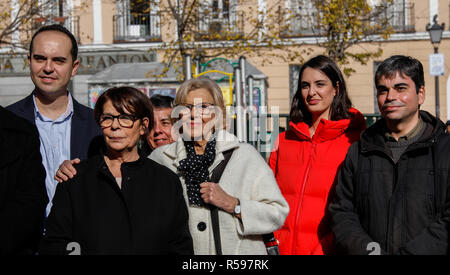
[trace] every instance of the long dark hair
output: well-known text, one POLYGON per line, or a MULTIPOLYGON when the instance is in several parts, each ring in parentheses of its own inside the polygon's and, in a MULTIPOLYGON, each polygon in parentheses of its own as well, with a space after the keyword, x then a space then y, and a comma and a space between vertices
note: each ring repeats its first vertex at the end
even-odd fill
POLYGON ((337 92, 332 102, 330 109, 330 120, 336 120, 350 118, 351 114, 349 110, 352 105, 351 100, 349 99, 344 78, 339 68, 333 60, 323 55, 319 55, 307 61, 301 68, 299 74, 299 78, 297 90, 293 98, 290 113, 290 121, 295 123, 304 122, 310 125, 312 122, 312 116, 305 105, 302 97, 301 80, 303 72, 306 68, 310 68, 322 71, 331 81, 333 86, 337 92))

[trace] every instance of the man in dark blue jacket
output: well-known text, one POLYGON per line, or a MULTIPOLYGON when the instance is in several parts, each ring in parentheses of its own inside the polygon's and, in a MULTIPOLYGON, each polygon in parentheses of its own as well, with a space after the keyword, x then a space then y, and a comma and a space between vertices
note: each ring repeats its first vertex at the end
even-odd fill
POLYGON ((76 75, 79 65, 79 60, 77 59, 78 49, 74 36, 66 29, 59 25, 44 26, 33 35, 28 56, 31 78, 35 86, 34 91, 27 97, 6 108, 36 125, 39 132, 40 144, 40 150, 44 167, 46 171, 46 183, 47 193, 50 200, 46 210, 46 215, 50 213, 52 199, 58 182, 53 178, 59 166, 64 160, 77 158, 86 159, 89 153, 98 149, 101 137, 95 138, 101 134, 100 129, 95 120, 91 109, 80 104, 73 98, 67 89, 71 78, 76 75))

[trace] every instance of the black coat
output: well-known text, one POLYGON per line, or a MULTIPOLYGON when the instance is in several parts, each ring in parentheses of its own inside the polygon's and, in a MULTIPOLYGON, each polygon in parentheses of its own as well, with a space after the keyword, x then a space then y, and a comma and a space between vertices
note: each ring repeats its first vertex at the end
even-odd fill
MULTIPOLYGON (((99 126, 94 117, 93 110, 79 103, 72 97, 73 103, 73 112, 71 128, 71 138, 70 151, 71 159, 78 158, 82 160, 86 159, 90 156, 97 154, 103 143, 103 139, 100 127, 99 126)), ((29 96, 7 107, 6 108, 22 118, 24 118, 33 124, 35 124, 35 115, 34 111, 35 109, 32 94, 29 95, 29 96)))
POLYGON ((329 208, 334 223, 333 228, 338 246, 344 249, 345 253, 356 254, 368 254, 367 245, 371 242, 379 243, 382 254, 448 254, 450 217, 450 194, 449 190, 450 182, 450 136, 445 131, 445 125, 440 121, 426 112, 421 111, 421 117, 427 124, 425 131, 419 140, 408 147, 396 164, 392 159, 389 150, 386 150, 383 132, 384 118, 363 133, 361 140, 351 146, 339 174, 335 197, 329 208))
POLYGON ((188 214, 186 204, 183 197, 181 184, 177 176, 167 168, 149 159, 142 157, 136 161, 122 164, 122 189, 120 189, 104 160, 103 156, 98 155, 80 163, 77 167, 77 175, 72 179, 66 182, 58 184, 53 201, 53 206, 46 224, 46 235, 43 240, 40 249, 40 254, 66 254, 67 243, 76 242, 80 245, 81 254, 193 254, 193 247, 192 240, 188 227, 188 214))
POLYGON ((33 254, 36 250, 42 235, 43 225, 43 221, 45 217, 45 210, 48 200, 45 185, 45 170, 42 164, 38 133, 37 129, 32 124, 1 107, 0 108, 0 229, 0 254, 33 254))

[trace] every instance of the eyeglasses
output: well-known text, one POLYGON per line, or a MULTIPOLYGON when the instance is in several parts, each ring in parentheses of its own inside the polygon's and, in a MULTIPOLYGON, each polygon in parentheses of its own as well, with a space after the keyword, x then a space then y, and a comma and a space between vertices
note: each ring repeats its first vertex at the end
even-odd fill
POLYGON ((134 124, 134 122, 138 119, 136 116, 128 114, 122 114, 114 116, 112 115, 107 114, 103 114, 100 118, 100 126, 103 127, 110 127, 113 123, 114 119, 117 118, 120 126, 127 128, 132 128, 134 124))
POLYGON ((211 107, 215 106, 214 104, 210 103, 192 104, 183 103, 175 106, 175 107, 182 106, 180 107, 185 107, 189 109, 191 112, 194 108, 194 111, 199 111, 203 114, 208 114, 210 113, 212 108, 211 107))

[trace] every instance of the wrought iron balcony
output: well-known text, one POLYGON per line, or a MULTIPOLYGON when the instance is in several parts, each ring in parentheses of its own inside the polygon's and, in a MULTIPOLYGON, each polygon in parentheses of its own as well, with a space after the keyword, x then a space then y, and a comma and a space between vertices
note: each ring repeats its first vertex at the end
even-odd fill
POLYGON ((61 17, 52 16, 48 17, 37 17, 33 19, 33 26, 31 31, 32 33, 36 32, 39 28, 46 25, 57 24, 63 25, 66 28, 73 34, 78 43, 80 43, 80 33, 79 20, 79 16, 71 16, 61 17))
POLYGON ((306 10, 307 9, 302 10, 302 14, 298 13, 294 13, 283 8, 279 6, 278 13, 278 22, 280 22, 280 36, 284 38, 302 37, 321 36, 321 31, 318 24, 319 20, 317 17, 317 9, 313 8, 306 10))
POLYGON ((131 42, 152 42, 161 41, 160 22, 160 14, 152 14, 146 13, 144 14, 135 14, 115 15, 113 18, 113 27, 114 43, 131 42))
POLYGON ((234 13, 230 12, 203 12, 199 14, 197 37, 195 38, 202 40, 232 40, 240 38, 244 33, 244 12, 238 12, 234 13))
MULTIPOLYGON (((320 18, 317 14, 317 9, 313 8, 309 10, 303 10, 303 14, 295 14, 280 7, 278 13, 280 25, 280 29, 281 37, 289 38, 292 37, 304 37, 319 36, 323 35, 323 30, 321 31, 319 24, 320 18)), ((390 6, 376 17, 371 19, 370 23, 374 23, 387 20, 395 32, 403 33, 408 32, 415 32, 414 3, 396 2, 390 6)))
POLYGON ((395 32, 404 33, 411 32, 415 32, 415 22, 414 7, 414 3, 407 4, 404 2, 398 4, 394 4, 386 10, 384 15, 388 20, 390 25, 394 28, 395 32))

